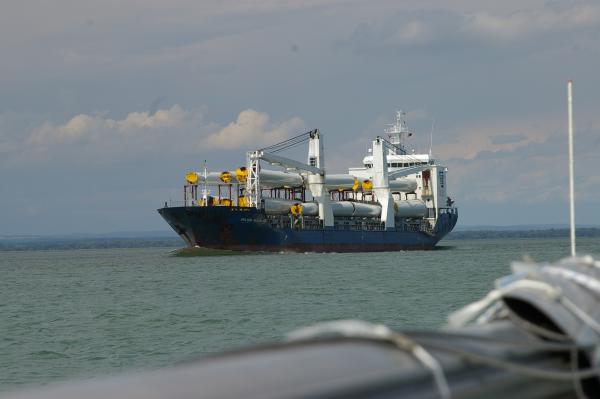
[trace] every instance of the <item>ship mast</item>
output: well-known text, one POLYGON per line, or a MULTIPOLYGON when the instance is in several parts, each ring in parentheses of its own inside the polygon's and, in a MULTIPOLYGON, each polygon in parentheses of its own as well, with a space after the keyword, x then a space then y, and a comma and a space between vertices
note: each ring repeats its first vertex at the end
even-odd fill
POLYGON ((395 146, 390 146, 390 155, 398 154, 398 150, 402 154, 406 154, 406 149, 404 145, 404 140, 408 137, 412 136, 413 132, 409 131, 407 127, 405 119, 406 113, 400 110, 396 111, 395 123, 391 124, 389 128, 385 130, 388 136, 390 143, 395 146))

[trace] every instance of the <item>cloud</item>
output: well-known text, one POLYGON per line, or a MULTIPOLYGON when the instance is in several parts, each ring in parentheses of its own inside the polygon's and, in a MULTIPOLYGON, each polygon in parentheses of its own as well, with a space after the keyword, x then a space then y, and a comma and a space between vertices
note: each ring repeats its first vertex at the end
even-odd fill
MULTIPOLYGON (((69 161, 103 162, 134 158, 139 159, 163 152, 167 148, 174 154, 196 154, 208 149, 221 149, 226 150, 249 149, 283 140, 291 135, 301 133, 305 123, 297 116, 280 122, 273 122, 268 114, 249 109, 240 112, 235 121, 224 126, 206 120, 205 113, 202 109, 186 109, 179 105, 174 105, 170 108, 160 109, 153 113, 146 111, 129 113, 121 119, 113 119, 101 113, 93 114, 81 114, 74 116, 62 124, 46 121, 33 128, 30 132, 23 132, 19 135, 10 134, 8 129, 0 129, 0 152, 7 154, 2 161, 20 164, 26 160, 30 162, 53 163, 69 161)), ((0 127, 7 118, 0 115, 0 127)))
POLYGON ((567 7, 551 4, 536 8, 513 10, 509 12, 467 11, 469 10, 435 8, 427 10, 423 9, 418 11, 404 10, 368 23, 360 23, 348 38, 338 41, 338 46, 351 48, 357 52, 369 52, 375 50, 430 48, 444 49, 493 47, 512 45, 519 47, 532 44, 536 46, 553 44, 551 40, 541 43, 535 40, 542 36, 555 36, 566 33, 575 34, 589 32, 597 33, 600 25, 600 5, 588 2, 581 2, 567 7))
POLYGON ((504 144, 518 143, 523 141, 527 139, 526 135, 522 133, 509 133, 507 134, 501 134, 490 137, 490 143, 495 145, 504 144))
MULTIPOLYGON (((489 204, 498 204, 505 203, 539 205, 554 202, 567 202, 567 140, 563 118, 559 115, 533 115, 528 118, 510 121, 494 120, 475 126, 462 126, 459 131, 446 131, 441 133, 440 144, 434 147, 434 155, 448 165, 450 169, 449 177, 451 190, 459 199, 470 203, 489 204), (452 139, 444 139, 444 136, 452 136, 452 139)), ((587 112, 579 112, 580 119, 594 122, 581 125, 576 135, 576 185, 579 197, 587 202, 600 201, 600 192, 597 188, 597 177, 584 171, 593 170, 597 157, 598 145, 593 145, 600 127, 594 114, 587 112)))
POLYGON ((447 132, 442 131, 434 135, 434 152, 444 159, 474 159, 486 153, 498 153, 514 151, 519 148, 532 144, 541 143, 547 140, 550 134, 554 133, 551 125, 537 120, 521 120, 510 123, 502 121, 479 123, 469 126, 464 126, 458 131, 447 132))
POLYGON ((123 137, 135 134, 146 134, 152 130, 168 128, 180 128, 191 123, 202 121, 201 114, 191 111, 187 111, 177 104, 168 109, 161 109, 152 114, 148 112, 131 112, 123 120, 115 120, 98 115, 79 114, 70 119, 66 124, 58 125, 48 122, 33 131, 26 143, 34 146, 39 145, 70 142, 85 140, 93 141, 110 139, 111 136, 123 137))
POLYGON ((294 117, 286 121, 276 124, 271 123, 270 118, 267 114, 248 109, 241 112, 238 116, 236 121, 232 122, 225 127, 203 139, 201 143, 203 147, 210 149, 245 148, 250 148, 266 144, 276 143, 289 137, 294 133, 299 133, 304 127, 304 123, 300 118, 294 117))
MULTIPOLYGON (((582 134, 599 130, 585 127, 581 107, 592 108, 597 103, 600 24, 597 1, 513 0, 463 0, 456 2, 421 0, 360 2, 311 0, 307 2, 266 0, 238 1, 149 0, 150 6, 138 7, 135 2, 114 0, 82 2, 59 0, 28 6, 26 2, 10 1, 0 14, 0 87, 0 175, 6 192, 14 193, 14 206, 3 206, 1 221, 27 207, 22 202, 41 209, 38 215, 10 219, 8 230, 29 221, 32 231, 41 224, 60 229, 65 215, 53 217, 47 210, 59 207, 90 214, 88 203, 74 199, 93 194, 80 188, 79 182, 86 180, 86 190, 95 185, 95 195, 113 196, 115 203, 127 202, 124 213, 138 215, 143 227, 148 219, 146 211, 161 194, 135 195, 142 187, 160 194, 171 187, 179 198, 181 172, 208 162, 210 170, 222 170, 243 160, 243 152, 304 131, 296 115, 326 133, 327 167, 339 172, 360 164, 370 140, 392 122, 395 106, 416 110, 408 113, 408 123, 418 147, 427 152, 432 122, 435 118, 433 151, 450 169, 450 194, 470 208, 503 222, 508 215, 488 211, 488 204, 501 202, 515 207, 527 200, 549 198, 534 207, 560 218, 550 205, 558 190, 565 176, 564 148, 557 147, 565 124, 564 115, 564 80, 574 78, 576 85, 576 145, 586 142, 576 165, 576 173, 587 177, 576 186, 589 191, 580 201, 598 197, 600 191, 592 173, 600 144, 597 133, 585 141, 582 134), (31 194, 31 182, 51 181, 37 197, 31 194), (136 190, 125 192, 134 175, 136 190)), ((103 217, 118 207, 99 203, 81 227, 116 228, 103 217)))
POLYGON ((505 15, 496 15, 488 13, 478 13, 467 16, 463 30, 470 35, 477 36, 482 35, 487 38, 500 41, 513 41, 541 34, 584 30, 590 28, 597 29, 600 22, 600 6, 593 4, 580 4, 575 6, 571 5, 565 8, 547 7, 538 9, 522 10, 505 15))
POLYGON ((215 128, 216 124, 204 121, 204 114, 201 109, 185 109, 178 105, 158 110, 152 114, 147 111, 130 113, 121 119, 108 118, 105 113, 78 114, 62 124, 47 120, 21 136, 26 138, 19 143, 18 151, 6 161, 20 165, 24 161, 51 164, 66 162, 92 162, 105 164, 127 159, 142 159, 158 153, 168 148, 175 153, 183 154, 189 152, 189 142, 198 141, 198 135, 215 128))

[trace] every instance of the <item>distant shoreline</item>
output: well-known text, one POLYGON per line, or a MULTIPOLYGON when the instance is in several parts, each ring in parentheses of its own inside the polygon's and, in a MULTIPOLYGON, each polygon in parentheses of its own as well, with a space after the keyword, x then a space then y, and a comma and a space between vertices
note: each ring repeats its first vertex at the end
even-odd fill
MULTIPOLYGON (((453 231, 443 239, 450 240, 473 239, 511 238, 556 238, 569 237, 569 228, 551 228, 549 229, 510 230, 503 230, 499 229, 493 230, 465 230, 453 231)), ((600 237, 600 228, 595 228, 584 227, 576 229, 576 237, 600 237)))
MULTIPOLYGON (((41 236, 23 237, 0 237, 0 251, 24 251, 47 250, 103 249, 116 248, 148 248, 165 247, 180 248, 185 247, 183 240, 176 236, 165 235, 156 237, 146 236, 133 237, 88 236, 77 237, 73 236, 67 236, 45 237, 41 236)), ((448 241, 459 240, 490 239, 552 238, 563 238, 569 236, 569 230, 565 228, 549 228, 551 229, 509 230, 464 230, 454 231, 443 239, 448 241)), ((577 237, 600 237, 600 228, 581 227, 577 229, 577 237)))
POLYGON ((179 248, 185 246, 183 240, 178 237, 146 237, 134 238, 130 237, 122 238, 92 238, 87 237, 83 238, 26 238, 0 239, 0 251, 25 251, 48 250, 65 250, 88 249, 130 248, 145 248, 168 247, 179 248))

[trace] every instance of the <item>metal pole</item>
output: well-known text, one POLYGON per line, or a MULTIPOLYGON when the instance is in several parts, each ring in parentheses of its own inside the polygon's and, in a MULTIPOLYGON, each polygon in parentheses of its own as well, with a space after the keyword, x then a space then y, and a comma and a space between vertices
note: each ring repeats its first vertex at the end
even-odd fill
POLYGON ((571 255, 573 258, 576 254, 576 246, 575 239, 576 241, 575 228, 575 208, 574 203, 575 199, 574 194, 574 170, 573 147, 573 122, 572 99, 572 80, 568 80, 568 139, 569 161, 569 189, 570 211, 570 235, 571 255))

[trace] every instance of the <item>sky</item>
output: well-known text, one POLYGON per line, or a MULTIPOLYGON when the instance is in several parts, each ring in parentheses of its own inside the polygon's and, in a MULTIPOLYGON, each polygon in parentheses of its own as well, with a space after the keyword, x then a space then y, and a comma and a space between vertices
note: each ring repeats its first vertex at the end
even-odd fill
POLYGON ((0 234, 58 234, 169 230, 155 210, 169 199, 179 200, 187 170, 200 170, 205 159, 210 170, 222 171, 243 165, 246 151, 319 127, 324 134, 327 170, 342 173, 350 166, 359 166, 370 141, 392 122, 396 109, 406 110, 408 126, 416 132, 410 146, 427 153, 433 125, 433 156, 449 168, 448 193, 457 203, 461 225, 559 224, 568 222, 567 135, 566 81, 574 80, 577 223, 600 225, 600 176, 597 165, 600 155, 600 5, 597 1, 471 0, 443 1, 262 0, 248 1, 149 0, 53 1, 3 0, 0 16, 0 234))

